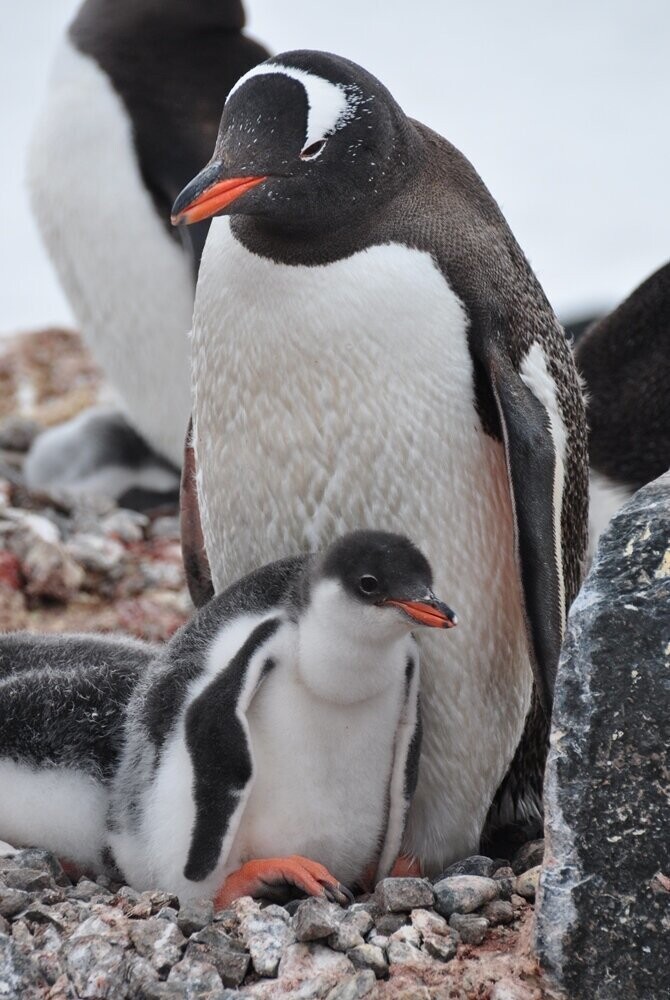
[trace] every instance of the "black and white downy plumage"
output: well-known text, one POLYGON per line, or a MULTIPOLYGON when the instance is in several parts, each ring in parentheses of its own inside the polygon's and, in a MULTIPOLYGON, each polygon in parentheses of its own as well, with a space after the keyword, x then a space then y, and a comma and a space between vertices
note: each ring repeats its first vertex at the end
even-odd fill
POLYGON ((648 278, 622 303, 608 315, 591 325, 576 343, 575 357, 586 386, 591 474, 590 499, 590 550, 594 550, 599 536, 615 512, 636 490, 664 473, 670 466, 670 262, 648 278))
POLYGON ((432 592, 432 572, 426 558, 405 537, 363 530, 343 537, 321 555, 290 558, 261 568, 213 599, 162 649, 135 642, 88 636, 41 637, 9 634, 0 639, 0 838, 12 844, 45 846, 73 862, 97 870, 113 865, 135 888, 164 887, 186 899, 206 894, 224 901, 247 892, 266 896, 284 890, 286 881, 308 892, 326 891, 338 898, 370 870, 386 875, 399 852, 407 809, 416 781, 420 742, 418 650, 411 631, 419 626, 451 628, 456 617, 432 592))
POLYGON ((84 338, 118 398, 125 416, 99 411, 41 435, 29 457, 26 470, 29 485, 127 496, 132 489, 150 494, 176 492, 189 411, 188 334, 191 323, 195 278, 209 223, 205 222, 179 237, 169 225, 170 207, 180 190, 207 157, 217 133, 222 104, 236 79, 268 56, 267 50, 244 34, 245 17, 241 0, 85 0, 77 12, 58 51, 42 112, 34 130, 28 174, 32 204, 44 240, 84 338))
MULTIPOLYGON (((516 752, 531 702, 532 676, 545 711, 549 711, 565 617, 580 582, 586 540, 587 468, 583 401, 570 348, 541 288, 493 199, 468 161, 448 141, 405 115, 386 88, 363 68, 326 52, 296 51, 271 58, 240 79, 227 98, 212 159, 173 206, 175 223, 192 223, 215 215, 204 251, 196 294, 192 342, 193 448, 185 463, 183 537, 192 593, 197 601, 256 564, 296 548, 326 546, 341 530, 383 522, 398 532, 412 532, 432 552, 438 588, 457 595, 464 624, 448 647, 422 635, 424 738, 420 778, 407 830, 406 847, 433 874, 451 860, 476 852, 490 803, 516 752)), ((536 701, 525 738, 496 809, 500 819, 539 816, 547 725, 536 701)))

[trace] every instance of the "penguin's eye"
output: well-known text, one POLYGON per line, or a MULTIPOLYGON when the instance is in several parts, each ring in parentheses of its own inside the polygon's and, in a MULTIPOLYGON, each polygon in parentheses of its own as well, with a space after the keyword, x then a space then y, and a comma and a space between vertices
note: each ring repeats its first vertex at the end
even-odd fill
POLYGON ((366 594, 372 594, 378 589, 378 580, 373 576, 369 575, 365 575, 360 578, 359 585, 361 591, 366 594))
POLYGON ((313 160, 321 153, 326 144, 327 139, 323 139, 311 144, 303 149, 300 154, 300 158, 303 160, 313 160))

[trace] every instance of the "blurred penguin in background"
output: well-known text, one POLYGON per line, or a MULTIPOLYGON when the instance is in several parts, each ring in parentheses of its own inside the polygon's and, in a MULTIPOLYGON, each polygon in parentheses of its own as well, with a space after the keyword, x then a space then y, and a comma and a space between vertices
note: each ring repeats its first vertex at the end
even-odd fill
POLYGON ((241 0, 85 0, 71 24, 57 56, 42 114, 35 128, 28 164, 29 191, 40 231, 87 344, 115 393, 114 409, 94 409, 40 436, 27 461, 26 476, 29 487, 105 493, 133 506, 151 506, 176 494, 185 430, 190 412, 188 342, 196 275, 210 220, 177 232, 170 225, 170 208, 178 193, 208 159, 217 134, 223 102, 237 79, 269 55, 265 49, 244 34, 245 15, 241 0))
POLYGON ((599 537, 616 511, 641 487, 664 473, 670 466, 670 265, 669 261, 646 280, 617 308, 589 328, 577 342, 574 354, 587 389, 587 416, 589 428, 589 459, 591 465, 589 547, 592 556, 599 537))

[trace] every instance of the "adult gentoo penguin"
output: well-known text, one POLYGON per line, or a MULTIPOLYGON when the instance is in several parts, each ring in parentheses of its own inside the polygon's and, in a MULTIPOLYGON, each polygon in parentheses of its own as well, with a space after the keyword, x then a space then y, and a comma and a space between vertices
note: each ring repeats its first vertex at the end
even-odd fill
POLYGON ((661 475, 670 465, 670 262, 648 278, 616 309, 588 329, 578 342, 575 351, 577 365, 586 383, 591 473, 590 498, 590 549, 594 551, 598 538, 615 512, 637 489, 661 475))
MULTIPOLYGON (((405 115, 381 82, 348 60, 321 52, 297 51, 271 58, 238 81, 227 99, 212 160, 178 198, 172 213, 176 224, 215 216, 200 265, 192 340, 193 456, 188 457, 184 493, 186 561, 196 598, 207 593, 207 560, 216 592, 251 565, 286 551, 324 545, 342 530, 386 521, 395 531, 412 530, 433 555, 438 588, 458 594, 463 626, 448 650, 423 637, 425 744, 405 845, 429 874, 476 849, 488 808, 516 750, 531 702, 532 670, 545 710, 549 709, 566 611, 578 587, 586 539, 587 471, 583 401, 568 343, 532 271, 492 198, 467 160, 446 140, 405 115)), ((542 775, 544 736, 534 735, 515 767, 515 782, 542 775)))
POLYGON ((209 603, 160 651, 93 637, 0 636, 0 836, 15 844, 41 844, 77 863, 98 869, 113 865, 136 888, 164 887, 185 899, 207 895, 223 904, 244 893, 267 896, 292 884, 311 894, 329 893, 342 900, 344 886, 357 884, 370 867, 386 875, 398 855, 408 804, 415 782, 420 738, 418 651, 411 632, 420 625, 444 630, 455 624, 455 614, 435 597, 428 560, 406 538, 378 531, 347 534, 321 555, 286 559, 258 570, 209 603))
MULTIPOLYGON (((208 226, 206 221, 180 240, 169 225, 170 207, 179 191, 206 159, 216 136, 223 101, 234 82, 269 53, 243 33, 245 18, 241 0, 86 0, 76 14, 56 59, 44 109, 35 129, 29 163, 29 185, 33 207, 45 242, 86 342, 116 393, 128 422, 161 457, 180 467, 185 429, 190 411, 187 336, 191 322, 195 276, 208 226)), ((63 472, 68 488, 90 489, 90 479, 103 466, 125 467, 118 417, 108 419, 116 426, 106 437, 116 443, 111 452, 100 444, 98 415, 92 424, 85 420, 49 432, 40 439, 27 463, 27 481, 35 488, 60 484, 63 472)), ((150 456, 145 457, 135 478, 146 488, 164 489, 167 471, 158 461, 156 475, 149 476, 150 456)), ((127 433, 125 466, 136 467, 137 442, 127 433)), ((120 472, 116 489, 111 475, 104 486, 118 493, 126 488, 126 477, 120 472)), ((170 483, 179 482, 173 466, 170 483)))

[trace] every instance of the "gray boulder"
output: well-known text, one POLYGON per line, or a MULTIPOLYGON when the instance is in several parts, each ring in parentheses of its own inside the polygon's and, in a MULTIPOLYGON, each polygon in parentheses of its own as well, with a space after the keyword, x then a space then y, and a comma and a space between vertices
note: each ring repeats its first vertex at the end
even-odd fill
POLYGON ((668 944, 670 934, 670 881, 668 877, 668 832, 670 825, 667 767, 670 751, 668 711, 670 696, 670 472, 638 492, 615 517, 601 541, 590 573, 572 608, 558 676, 545 790, 546 852, 537 901, 536 944, 541 963, 552 979, 569 995, 585 1000, 647 1000, 670 995, 668 944))

